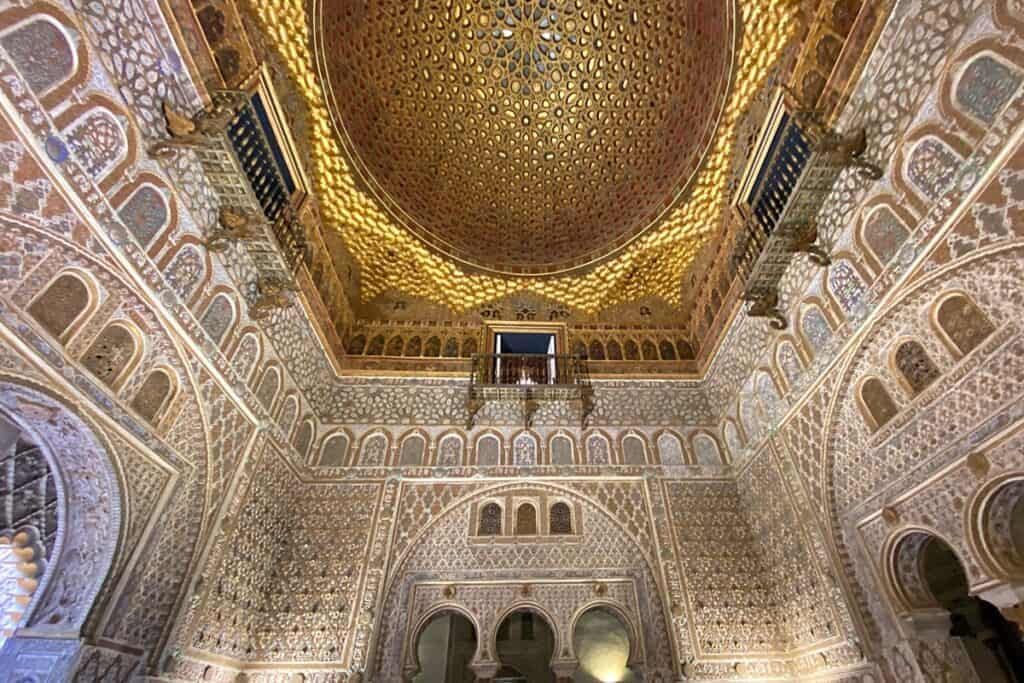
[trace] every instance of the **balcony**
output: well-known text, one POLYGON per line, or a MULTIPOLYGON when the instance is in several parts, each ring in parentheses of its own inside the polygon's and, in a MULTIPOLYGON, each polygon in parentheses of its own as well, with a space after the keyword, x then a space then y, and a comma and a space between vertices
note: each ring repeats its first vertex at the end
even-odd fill
POLYGON ((742 298, 750 303, 748 316, 769 318, 773 328, 784 329, 788 322, 779 307, 779 283, 795 254, 806 253, 818 265, 826 267, 831 263, 828 251, 819 241, 817 218, 838 178, 846 168, 855 168, 862 176, 872 179, 881 178, 881 169, 862 158, 868 144, 863 128, 843 135, 826 128, 818 112, 787 106, 784 93, 780 93, 762 132, 754 154, 741 183, 734 207, 742 223, 737 235, 734 262, 743 286, 742 298))
POLYGON ((565 402, 575 405, 580 411, 581 422, 585 421, 591 410, 592 391, 585 361, 577 355, 532 354, 478 354, 473 356, 467 405, 472 426, 480 409, 489 402, 518 402, 523 404, 526 427, 530 426, 537 409, 545 402, 565 402))

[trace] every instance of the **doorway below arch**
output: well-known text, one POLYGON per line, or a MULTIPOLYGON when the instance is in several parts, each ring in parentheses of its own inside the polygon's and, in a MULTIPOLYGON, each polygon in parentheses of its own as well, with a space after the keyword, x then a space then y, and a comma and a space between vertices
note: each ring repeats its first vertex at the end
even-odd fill
POLYGON ((477 636, 472 623, 463 615, 453 612, 443 612, 433 617, 422 630, 417 641, 417 656, 419 664, 419 672, 413 679, 414 683, 474 683, 475 677, 469 666, 477 650, 477 636))
POLYGON ((577 620, 573 634, 573 646, 578 662, 578 667, 573 677, 573 683, 632 683, 640 679, 629 669, 631 646, 629 631, 618 615, 608 608, 596 607, 587 611, 577 620))
POLYGON ((498 629, 496 639, 496 653, 501 666, 495 678, 495 683, 554 683, 555 679, 551 667, 555 646, 555 636, 545 619, 533 612, 524 610, 514 612, 504 619, 498 629))
POLYGON ((921 574, 929 591, 943 608, 949 611, 950 617, 949 635, 962 643, 980 680, 990 683, 1024 683, 1024 645, 1019 627, 1004 618, 997 607, 978 597, 969 594, 968 583, 962 563, 950 546, 941 539, 931 537, 921 551, 921 574))

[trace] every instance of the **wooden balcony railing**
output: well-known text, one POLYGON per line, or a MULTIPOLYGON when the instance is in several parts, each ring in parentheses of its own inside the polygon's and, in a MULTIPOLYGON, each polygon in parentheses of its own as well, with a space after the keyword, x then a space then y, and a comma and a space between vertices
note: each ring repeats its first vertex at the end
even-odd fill
POLYGON ((780 115, 773 129, 765 132, 771 142, 768 153, 759 167, 748 170, 748 176, 756 177, 751 194, 740 209, 744 224, 738 232, 734 256, 737 273, 743 283, 743 299, 749 302, 748 316, 769 318, 773 327, 783 330, 788 322, 779 307, 779 282, 796 253, 806 253, 818 266, 827 267, 831 261, 827 251, 819 242, 817 217, 842 171, 851 166, 870 179, 881 178, 881 169, 862 158, 868 142, 863 128, 841 136, 825 127, 815 112, 795 108, 780 115))
POLYGON ((473 356, 468 401, 470 425, 483 405, 492 401, 515 401, 524 403, 525 422, 529 425, 537 408, 543 401, 558 401, 579 402, 582 421, 590 412, 591 388, 585 360, 577 355, 523 354, 478 354, 473 356))

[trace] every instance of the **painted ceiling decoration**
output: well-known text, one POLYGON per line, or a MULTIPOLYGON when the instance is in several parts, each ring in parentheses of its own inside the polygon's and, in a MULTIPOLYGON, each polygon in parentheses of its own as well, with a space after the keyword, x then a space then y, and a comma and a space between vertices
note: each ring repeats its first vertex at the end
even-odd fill
POLYGON ((386 291, 398 291, 461 311, 519 292, 539 295, 587 313, 652 295, 679 307, 681 279, 702 247, 720 231, 739 123, 798 31, 799 4, 791 0, 727 3, 711 0, 688 3, 683 12, 664 1, 607 2, 592 0, 402 0, 371 2, 250 1, 249 6, 298 85, 312 118, 312 175, 325 220, 340 236, 363 272, 361 295, 366 302, 386 291))

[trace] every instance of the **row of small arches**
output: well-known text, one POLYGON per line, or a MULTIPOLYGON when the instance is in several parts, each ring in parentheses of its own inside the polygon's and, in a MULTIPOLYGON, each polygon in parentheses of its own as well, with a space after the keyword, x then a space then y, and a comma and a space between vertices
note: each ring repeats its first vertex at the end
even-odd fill
POLYGON ((478 352, 479 346, 476 337, 450 337, 430 336, 425 338, 417 335, 407 339, 401 335, 396 335, 389 338, 383 334, 379 334, 367 340, 367 335, 359 334, 351 339, 347 346, 349 355, 404 357, 453 358, 469 358, 478 352))
MULTIPOLYGON (((725 443, 734 456, 744 450, 743 443, 751 444, 758 441, 769 424, 783 413, 782 395, 793 389, 805 367, 804 354, 812 361, 834 333, 833 327, 820 306, 808 302, 802 307, 798 327, 806 344, 800 345, 791 337, 779 338, 774 351, 774 372, 766 368, 756 372, 749 387, 739 399, 737 413, 743 432, 731 418, 727 418, 722 428, 725 443), (803 353, 796 350, 798 345, 803 347, 803 353)), ((903 338, 895 341, 889 355, 889 373, 878 371, 863 377, 858 385, 857 396, 865 422, 872 431, 880 429, 901 411, 892 389, 896 388, 912 400, 941 376, 940 368, 924 345, 917 339, 903 338)), ((930 325, 955 361, 972 351, 994 332, 996 326, 967 294, 954 292, 937 299, 930 310, 930 325)))
MULTIPOLYGON (((157 367, 149 370, 140 382, 135 382, 133 377, 144 356, 145 338, 132 320, 120 319, 105 325, 78 359, 82 366, 115 393, 127 387, 134 388, 130 404, 134 412, 156 427, 178 391, 177 374, 168 368, 157 367)), ((90 322, 98 307, 98 286, 88 275, 63 271, 28 304, 27 313, 59 344, 68 346, 90 322)))
MULTIPOLYGON (((956 361, 973 351, 995 332, 995 325, 967 295, 956 293, 940 299, 931 318, 934 329, 956 361)), ((908 399, 917 397, 936 381, 943 374, 922 343, 915 339, 906 339, 893 344, 889 356, 889 366, 895 374, 898 384, 908 399)), ((858 397, 866 422, 871 430, 878 430, 892 420, 900 410, 889 389, 890 383, 882 372, 873 372, 862 378, 858 388, 858 397)))
POLYGON ((691 360, 695 358, 693 347, 688 341, 680 339, 674 342, 667 338, 657 340, 649 338, 636 339, 630 338, 619 339, 615 338, 607 339, 574 339, 571 343, 572 354, 594 361, 617 361, 621 360, 634 361, 664 361, 691 360))
MULTIPOLYGON (((582 448, 570 434, 555 433, 547 439, 546 448, 541 449, 542 439, 532 432, 520 432, 506 443, 502 435, 492 432, 481 433, 473 440, 471 452, 466 455, 466 435, 452 432, 439 436, 433 453, 429 452, 430 438, 427 434, 417 431, 406 434, 393 444, 390 436, 382 432, 372 432, 363 436, 359 444, 358 457, 353 451, 353 437, 346 431, 333 432, 324 439, 314 463, 322 467, 369 466, 479 466, 483 467, 553 465, 688 465, 721 466, 727 462, 719 443, 710 432, 696 432, 687 439, 671 431, 664 430, 655 437, 653 448, 645 435, 632 431, 619 437, 616 449, 610 437, 601 432, 593 432, 585 436, 582 448)), ((307 449, 312 436, 308 434, 300 439, 307 449)), ((305 454, 305 448, 300 448, 300 453, 305 454)))
MULTIPOLYGON (((480 506, 476 528, 476 536, 493 537, 505 535, 522 536, 541 536, 538 519, 538 504, 534 502, 521 502, 516 505, 511 530, 506 529, 505 511, 500 503, 492 501, 480 506)), ((547 508, 547 535, 570 535, 574 533, 572 508, 567 502, 556 501, 547 508)))

